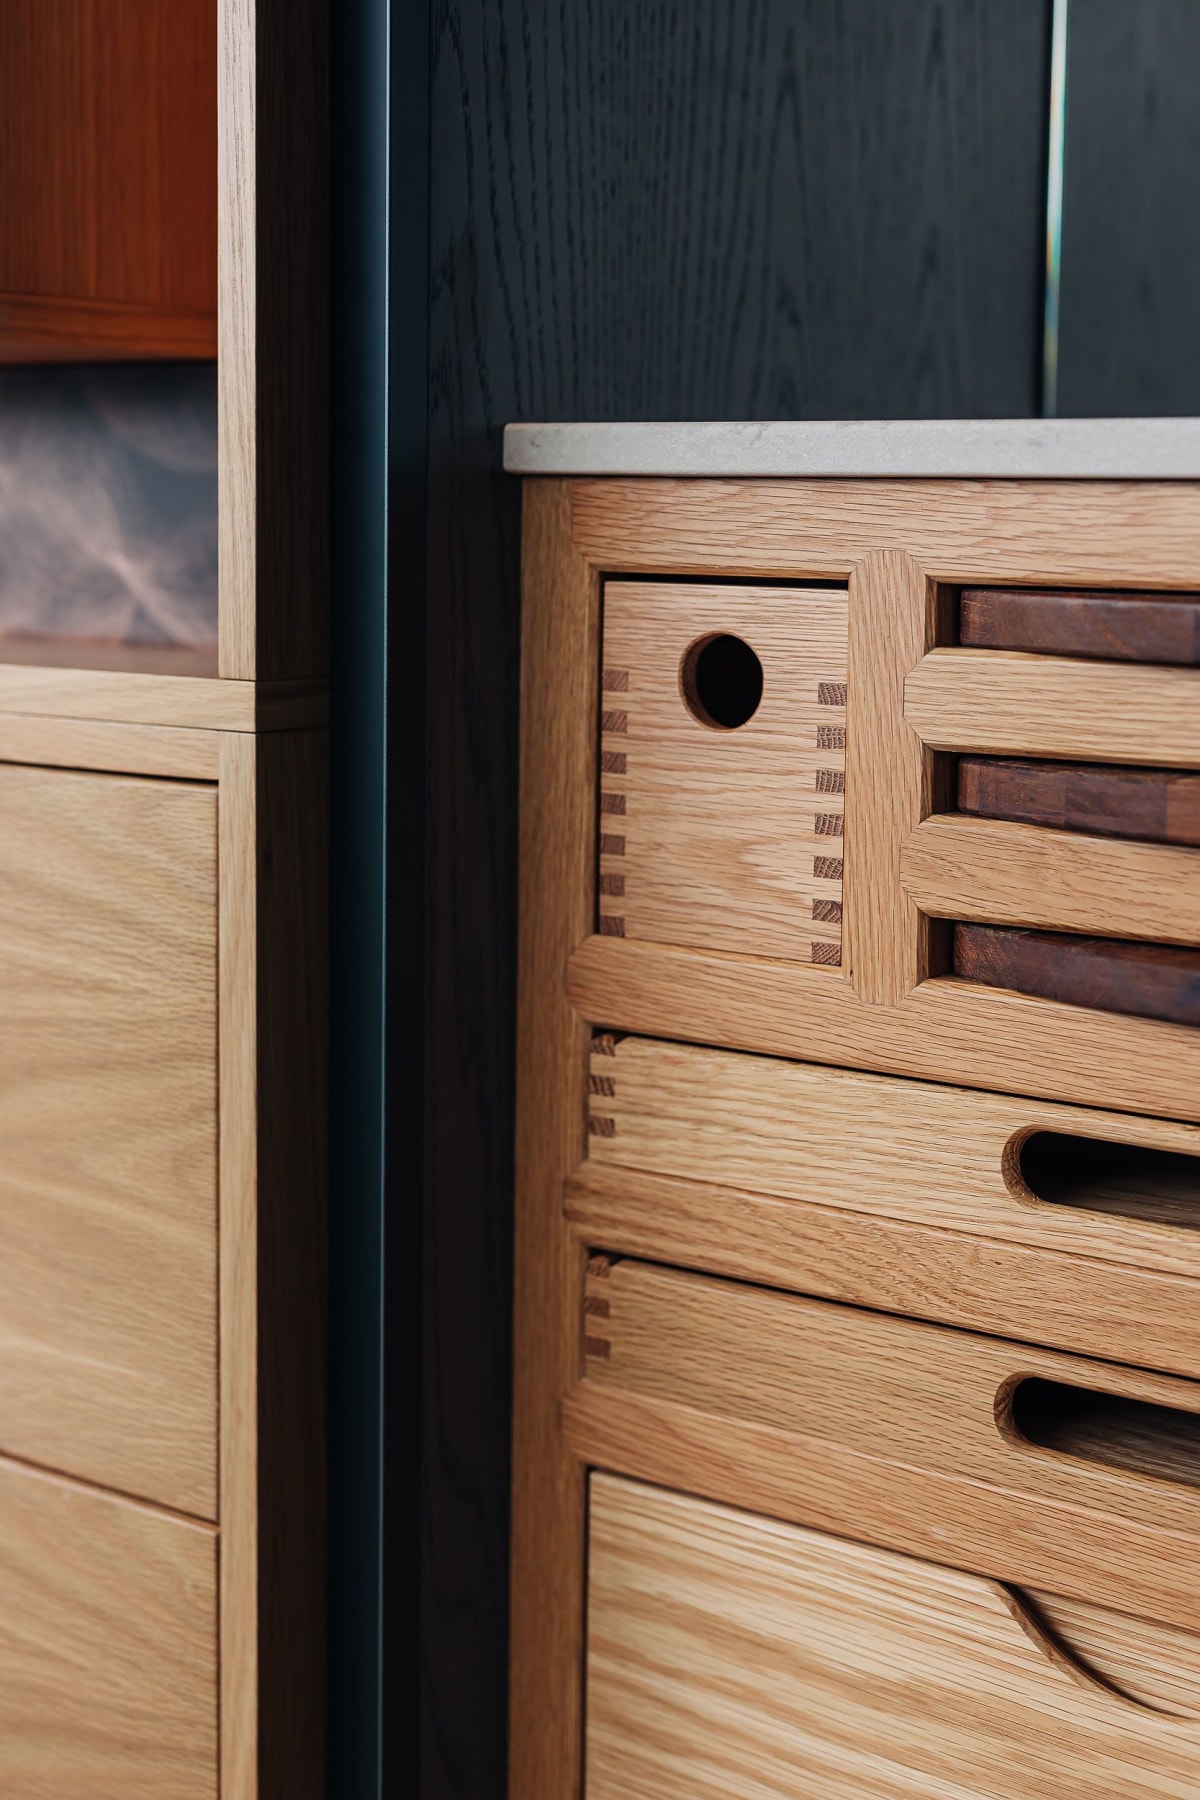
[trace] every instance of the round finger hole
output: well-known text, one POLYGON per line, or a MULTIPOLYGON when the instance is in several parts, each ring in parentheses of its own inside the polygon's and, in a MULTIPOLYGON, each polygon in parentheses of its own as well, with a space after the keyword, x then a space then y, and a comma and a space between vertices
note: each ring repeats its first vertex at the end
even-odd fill
POLYGON ((683 697, 689 709, 700 722, 713 728, 731 730, 745 725, 758 709, 763 691, 763 672, 760 660, 749 644, 733 634, 714 634, 698 639, 688 650, 683 660, 680 675, 683 697))

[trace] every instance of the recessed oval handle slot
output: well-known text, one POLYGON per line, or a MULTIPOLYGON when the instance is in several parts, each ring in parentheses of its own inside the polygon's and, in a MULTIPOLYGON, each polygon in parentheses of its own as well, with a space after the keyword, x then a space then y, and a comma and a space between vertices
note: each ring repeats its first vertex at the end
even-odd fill
POLYGON ((1191 1229, 1200 1228, 1200 1156, 1053 1132, 1034 1132, 1015 1148, 1015 1164, 1024 1188, 1038 1200, 1067 1207, 1191 1229))
POLYGON ((1200 1415, 1176 1408, 1030 1376, 1001 1395, 998 1411, 1001 1428, 1032 1445, 1075 1458, 1200 1489, 1200 1415))

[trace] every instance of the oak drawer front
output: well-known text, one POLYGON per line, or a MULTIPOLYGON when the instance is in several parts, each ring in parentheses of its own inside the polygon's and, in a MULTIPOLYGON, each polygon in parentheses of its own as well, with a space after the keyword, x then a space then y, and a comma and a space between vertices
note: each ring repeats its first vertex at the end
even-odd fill
POLYGON ((0 1790, 8 1800, 55 1800, 86 1795, 88 1800, 215 1800, 217 1792, 216 1537, 214 1530, 0 1460, 0 1790))
POLYGON ((840 963, 847 672, 847 601, 845 589, 609 581, 604 594, 598 861, 598 926, 603 935, 793 959, 831 967, 840 963))
MULTIPOLYGON (((592 1042, 587 1159, 857 1211, 1200 1276, 1200 1128, 1186 1124, 786 1060, 640 1038, 600 1036, 592 1042), (1022 1153, 1034 1138, 1045 1136, 1166 1153, 1166 1179, 1125 1172, 1113 1183, 1097 1180, 1060 1200, 1038 1197, 1022 1172, 1022 1153)), ((1068 1172, 1065 1167, 1045 1192, 1058 1195, 1068 1172)))
POLYGON ((204 1516, 214 1515, 216 1453, 216 793, 207 786, 0 765, 0 1451, 204 1516))
POLYGON ((589 1275, 582 1322, 586 1372, 563 1401, 565 1434, 579 1456, 590 1464, 959 1566, 986 1575, 1192 1629, 1200 1615, 1200 1385, 1011 1342, 642 1264, 595 1258, 589 1275))
POLYGON ((801 1794, 840 1800, 1053 1800, 1119 1794, 1125 1800, 1190 1796, 1200 1781, 1200 1730, 1111 1691, 1042 1634, 1036 1615, 1003 1587, 977 1577, 601 1474, 592 1476, 589 1509, 586 1800, 792 1799, 801 1794))

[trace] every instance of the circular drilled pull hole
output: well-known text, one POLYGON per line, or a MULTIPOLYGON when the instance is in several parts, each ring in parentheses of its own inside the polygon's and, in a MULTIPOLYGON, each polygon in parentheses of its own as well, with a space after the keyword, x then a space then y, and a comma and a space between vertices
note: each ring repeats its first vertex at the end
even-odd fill
POLYGON ((733 634, 715 634, 700 638, 688 649, 681 665, 680 680, 685 703, 696 718, 706 726, 731 730, 745 725, 758 709, 763 689, 763 672, 760 660, 749 644, 733 634))

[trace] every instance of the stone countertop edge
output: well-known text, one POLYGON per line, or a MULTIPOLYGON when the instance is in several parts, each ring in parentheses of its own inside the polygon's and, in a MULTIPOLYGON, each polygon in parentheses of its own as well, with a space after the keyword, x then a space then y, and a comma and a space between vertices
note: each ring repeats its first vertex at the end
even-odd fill
POLYGON ((759 422, 509 424, 504 431, 504 467, 511 474, 590 477, 737 478, 840 477, 844 478, 1173 480, 1200 481, 1200 417, 1172 418, 759 422))

